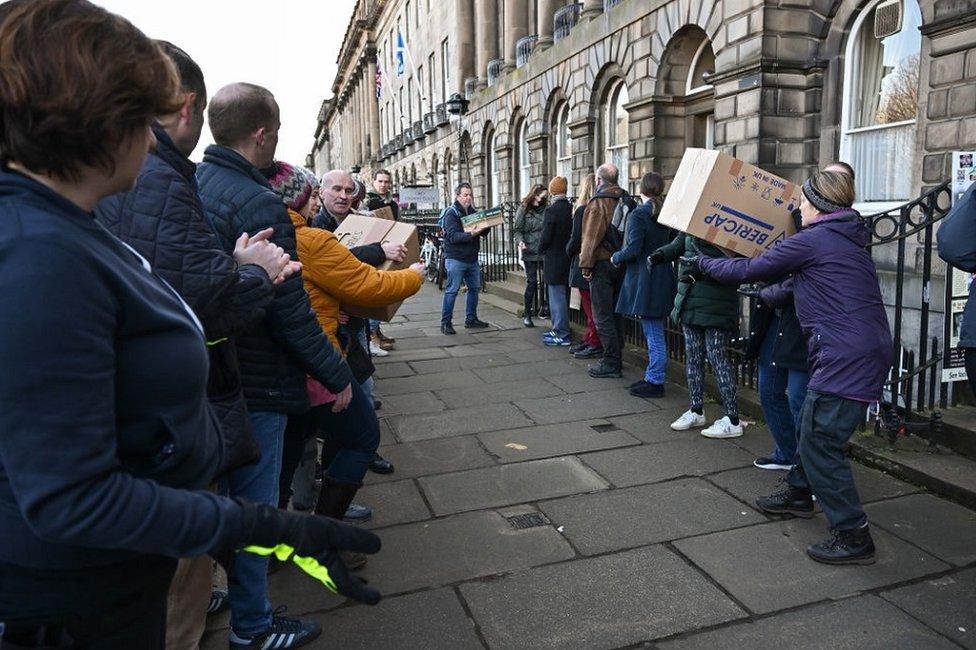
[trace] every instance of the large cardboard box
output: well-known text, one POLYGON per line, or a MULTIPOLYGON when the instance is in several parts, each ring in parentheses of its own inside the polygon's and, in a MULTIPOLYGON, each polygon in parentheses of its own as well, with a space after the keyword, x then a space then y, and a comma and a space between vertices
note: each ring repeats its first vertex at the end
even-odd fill
MULTIPOLYGON (((419 242, 416 225, 379 218, 351 214, 345 218, 335 231, 337 238, 348 248, 375 243, 386 243, 403 244, 407 249, 407 254, 402 262, 387 261, 377 268, 383 271, 388 271, 404 269, 419 261, 419 242)), ((381 307, 367 307, 355 305, 341 305, 341 310, 352 316, 390 322, 403 301, 381 307)))
POLYGON ((461 218, 462 226, 464 231, 469 233, 481 228, 502 225, 504 222, 504 216, 501 206, 489 209, 485 209, 461 218))
POLYGON ((777 245, 795 232, 791 211, 799 207, 801 192, 800 186, 718 151, 688 148, 684 155, 668 192, 658 220, 662 224, 689 233, 739 255, 754 257, 777 245))

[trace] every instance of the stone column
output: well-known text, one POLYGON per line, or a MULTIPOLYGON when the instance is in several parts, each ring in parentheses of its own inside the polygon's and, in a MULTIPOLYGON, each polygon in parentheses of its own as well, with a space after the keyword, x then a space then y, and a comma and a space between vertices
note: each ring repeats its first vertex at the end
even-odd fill
POLYGON ((476 66, 475 75, 479 78, 478 86, 482 88, 487 85, 487 66, 489 61, 498 58, 498 45, 497 0, 475 0, 476 10, 476 66))
POLYGON ((584 0, 581 15, 581 19, 590 19, 602 13, 603 13, 603 0, 584 0))
MULTIPOLYGON (((446 95, 449 99, 454 91, 464 96, 464 88, 465 80, 470 77, 479 76, 475 63, 476 46, 475 37, 475 29, 474 0, 455 0, 455 14, 458 28, 455 36, 456 40, 453 60, 452 87, 447 89, 446 95)), ((436 57, 440 57, 439 48, 436 57)))
POLYGON ((376 68, 375 51, 368 53, 368 63, 366 71, 366 78, 367 97, 370 143, 370 158, 375 160, 379 158, 379 153, 381 141, 379 118, 379 113, 378 100, 376 96, 375 87, 376 68))
POLYGON ((564 3, 559 0, 537 0, 537 11, 536 15, 537 19, 536 32, 538 39, 535 45, 535 50, 545 50, 553 44, 554 18, 555 13, 564 3))
POLYGON ((516 45, 518 40, 528 35, 528 9, 527 0, 504 0, 505 6, 504 49, 503 55, 505 60, 504 71, 514 70, 516 66, 516 45))

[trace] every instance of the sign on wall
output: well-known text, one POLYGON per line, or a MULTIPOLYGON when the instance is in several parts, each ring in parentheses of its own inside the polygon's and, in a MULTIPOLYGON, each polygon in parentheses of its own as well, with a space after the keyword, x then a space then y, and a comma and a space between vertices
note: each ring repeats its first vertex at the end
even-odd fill
POLYGON ((440 202, 440 190, 436 187, 402 187, 399 192, 399 202, 405 204, 428 204, 435 205, 440 202))
MULTIPOLYGON (((950 318, 950 335, 943 362, 943 382, 966 381, 967 377, 963 350, 958 347, 963 315, 973 281, 973 274, 947 267, 947 282, 951 282, 951 293, 946 318, 950 318)), ((957 203, 965 192, 976 182, 976 151, 953 151, 951 185, 953 206, 957 203)))

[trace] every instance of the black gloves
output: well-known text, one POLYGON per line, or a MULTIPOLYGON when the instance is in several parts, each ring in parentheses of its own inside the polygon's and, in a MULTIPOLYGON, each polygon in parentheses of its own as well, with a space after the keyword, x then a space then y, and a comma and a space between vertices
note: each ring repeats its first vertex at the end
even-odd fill
POLYGON ((682 271, 678 281, 682 283, 688 283, 692 284, 706 277, 700 266, 700 257, 696 255, 694 256, 684 256, 680 258, 681 267, 682 271))
POLYGON ((291 560, 303 570, 334 592, 361 602, 374 605, 382 598, 379 592, 351 574, 339 556, 339 550, 345 550, 374 554, 379 551, 381 544, 379 537, 373 533, 326 517, 291 512, 265 505, 243 503, 245 535, 243 551, 266 555, 274 554, 282 561, 291 560))
POLYGON ((652 254, 648 256, 646 262, 648 271, 651 272, 655 266, 659 265, 666 262, 666 256, 661 250, 655 250, 652 254))

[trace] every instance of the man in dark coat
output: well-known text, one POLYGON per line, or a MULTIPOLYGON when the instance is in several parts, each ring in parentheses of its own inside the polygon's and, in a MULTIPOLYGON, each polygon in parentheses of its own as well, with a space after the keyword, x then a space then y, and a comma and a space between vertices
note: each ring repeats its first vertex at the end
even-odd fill
MULTIPOLYGON (((352 398, 351 373, 340 353, 331 345, 313 313, 299 272, 277 285, 274 298, 265 317, 237 338, 244 390, 253 431, 262 453, 259 464, 233 472, 229 481, 232 496, 277 507, 282 440, 288 415, 304 413, 309 407, 305 376, 311 376, 337 395, 335 410, 345 409, 352 398)), ((240 83, 226 86, 214 95, 208 111, 210 128, 217 144, 208 147, 197 174, 202 204, 222 246, 229 251, 242 233, 256 233, 270 227, 275 230, 271 240, 296 259, 295 229, 283 203, 260 170, 272 166, 280 127, 279 108, 270 92, 258 86, 240 83)), ((317 623, 276 617, 267 595, 267 557, 249 555, 237 557, 230 586, 231 618, 231 646, 245 646, 257 640, 281 636, 280 647, 292 647, 293 639, 313 637, 318 628, 317 623)))
MULTIPOLYGON (((249 239, 243 235, 236 243, 232 254, 224 251, 207 221, 197 193, 194 164, 187 158, 198 142, 203 125, 206 91, 201 70, 185 52, 169 43, 160 44, 177 67, 185 95, 184 104, 178 113, 161 117, 153 129, 157 144, 147 157, 133 190, 106 198, 96 206, 95 217, 98 222, 145 258, 155 273, 165 280, 198 315, 207 337, 210 362, 208 398, 220 422, 224 449, 221 474, 257 460, 259 453, 248 421, 233 337, 262 318, 274 295, 273 281, 284 273, 290 274, 288 257, 281 248, 268 242, 269 230, 249 239)), ((212 561, 205 556, 181 560, 170 591, 167 641, 170 648, 197 647, 204 631, 206 610, 211 596, 212 561)))
POLYGON ((488 232, 489 228, 483 227, 469 233, 464 230, 461 218, 476 212, 473 206, 473 192, 469 183, 463 182, 456 187, 454 203, 444 212, 442 219, 444 233, 443 242, 447 280, 442 307, 441 332, 446 335, 456 334, 452 324, 454 307, 457 295, 463 282, 467 287, 465 327, 478 329, 490 327, 476 316, 481 285, 479 255, 481 237, 488 232))
POLYGON ((568 184, 566 177, 557 176, 550 181, 548 189, 552 199, 544 212, 543 229, 541 235, 538 252, 543 254, 543 269, 547 290, 553 327, 543 338, 544 344, 548 346, 569 346, 571 342, 571 332, 569 326, 568 284, 570 260, 565 250, 572 232, 572 206, 566 196, 568 184))
POLYGON ((385 169, 378 169, 373 174, 372 191, 367 192, 366 199, 366 207, 370 210, 377 210, 383 208, 389 208, 392 212, 394 221, 399 219, 399 204, 392 198, 392 177, 389 171, 385 169))
MULTIPOLYGON (((976 184, 974 184, 955 205, 940 227, 938 234, 938 247, 939 255, 943 260, 957 268, 957 273, 961 272, 969 274, 976 273, 976 184)), ((959 334, 960 339, 958 346, 964 350, 966 368, 969 385, 976 397, 976 302, 973 298, 974 290, 971 284, 959 334)))

